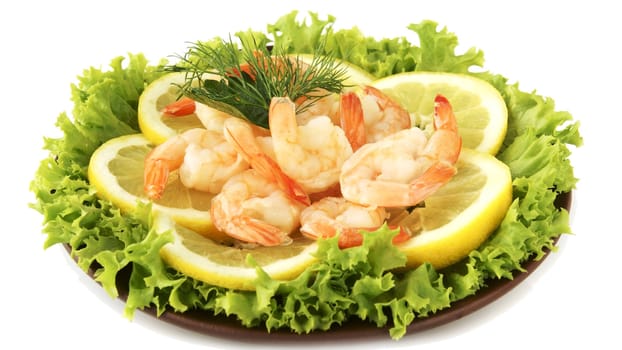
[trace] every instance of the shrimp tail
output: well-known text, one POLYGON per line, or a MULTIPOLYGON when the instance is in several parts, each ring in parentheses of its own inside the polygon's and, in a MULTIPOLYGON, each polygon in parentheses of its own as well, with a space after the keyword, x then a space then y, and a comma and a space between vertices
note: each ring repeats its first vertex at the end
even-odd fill
POLYGON ((311 202, 308 194, 304 190, 297 182, 285 174, 274 160, 265 155, 264 155, 255 168, 261 173, 275 181, 279 187, 289 198, 306 206, 310 206, 311 202))
POLYGON ((446 130, 454 132, 457 132, 458 130, 457 122, 450 103, 446 97, 440 94, 437 94, 434 101, 435 112, 434 125, 436 130, 446 130))
POLYGON ((338 239, 338 245, 340 249, 343 249, 362 245, 363 241, 363 235, 360 229, 354 228, 343 228, 340 232, 338 239))
POLYGON ((238 228, 234 231, 230 231, 230 236, 246 242, 255 243, 265 246, 289 245, 293 240, 284 232, 278 228, 265 222, 253 218, 245 215, 231 218, 232 223, 238 228))
POLYGON ((210 213, 215 226, 219 230, 225 232, 231 237, 244 242, 258 244, 265 246, 273 246, 290 244, 292 240, 287 233, 272 225, 244 214, 232 216, 228 216, 227 212, 231 210, 228 202, 220 200, 218 197, 214 197, 211 204, 210 213))
POLYGON ((438 161, 430 167, 419 177, 409 184, 408 189, 408 203, 414 205, 423 201, 446 183, 456 174, 457 170, 455 166, 446 162, 442 162, 438 161))
POLYGON ((426 147, 425 154, 431 158, 446 161, 452 164, 456 162, 459 157, 462 146, 462 137, 459 135, 457 122, 450 103, 447 98, 440 94, 435 97, 434 106, 434 122, 435 132, 431 137, 426 147))
POLYGON ((195 112, 196 108, 196 104, 195 101, 188 97, 184 97, 164 107, 160 112, 167 116, 172 117, 180 117, 189 115, 195 112))
POLYGON ((159 199, 164 191, 167 183, 170 172, 179 168, 182 164, 188 143, 182 135, 177 135, 154 148, 146 157, 144 163, 144 192, 152 199, 159 199))
POLYGON ((163 193, 168 180, 169 170, 164 161, 160 159, 154 159, 149 159, 145 162, 144 181, 144 191, 149 198, 154 199, 160 199, 163 193))
POLYGON ((346 92, 341 95, 340 104, 340 118, 341 126, 345 133, 346 137, 350 143, 353 151, 355 151, 366 143, 366 133, 362 105, 358 96, 353 92, 346 92))

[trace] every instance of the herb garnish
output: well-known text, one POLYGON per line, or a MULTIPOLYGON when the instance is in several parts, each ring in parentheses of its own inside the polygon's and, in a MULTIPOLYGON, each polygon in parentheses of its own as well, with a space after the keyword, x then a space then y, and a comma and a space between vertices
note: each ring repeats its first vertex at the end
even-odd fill
POLYGON ((310 61, 303 62, 302 57, 288 55, 283 47, 271 47, 266 40, 258 40, 251 34, 247 36, 239 35, 241 47, 230 39, 195 43, 181 59, 181 64, 165 67, 170 71, 181 71, 187 73, 186 83, 181 88, 183 95, 231 115, 245 119, 264 128, 268 128, 268 111, 272 97, 288 96, 291 100, 305 103, 299 103, 298 112, 307 108, 319 99, 331 93, 339 93, 344 87, 344 81, 347 77, 345 69, 332 56, 324 54, 324 46, 320 45, 310 61), (206 73, 218 75, 218 79, 211 78, 205 79, 206 73))

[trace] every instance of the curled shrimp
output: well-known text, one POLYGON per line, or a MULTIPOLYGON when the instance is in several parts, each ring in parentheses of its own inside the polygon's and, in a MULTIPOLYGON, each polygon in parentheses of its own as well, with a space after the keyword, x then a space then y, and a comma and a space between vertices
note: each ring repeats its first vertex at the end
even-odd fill
MULTIPOLYGON (((254 169, 265 178, 272 182, 276 183, 281 190, 294 201, 306 206, 310 204, 309 197, 302 187, 294 180, 284 173, 274 159, 271 138, 267 136, 257 135, 257 129, 250 124, 238 118, 230 118, 224 122, 224 134, 226 139, 236 150, 250 165, 254 169)), ((259 129, 259 134, 263 131, 259 129)))
POLYGON ((361 147, 343 164, 340 179, 342 195, 347 199, 358 204, 388 207, 404 207, 418 204, 451 179, 457 170, 454 165, 459 156, 462 142, 458 133, 456 121, 449 101, 441 95, 435 97, 434 133, 428 139, 420 129, 416 128, 405 129, 374 143, 369 143, 361 147))
POLYGON ((212 199, 210 211, 212 221, 217 229, 236 239, 244 242, 266 246, 286 245, 292 242, 289 235, 299 227, 300 213, 304 206, 298 202, 292 200, 286 193, 282 191, 277 183, 265 177, 255 169, 249 169, 229 179, 222 188, 221 192, 212 199))
POLYGON ((352 148, 342 129, 338 126, 334 125, 328 117, 320 116, 312 119, 305 125, 298 125, 295 112, 295 105, 288 97, 277 97, 272 99, 269 112, 269 122, 276 161, 284 173, 300 184, 305 191, 310 194, 325 191, 338 183, 341 167, 347 158, 352 155, 352 148))
POLYGON ((395 101, 378 89, 370 86, 364 86, 360 98, 361 103, 364 115, 366 138, 367 142, 374 142, 400 131, 411 127, 411 121, 409 113, 395 101))
POLYGON ((249 165, 225 139, 222 133, 198 128, 189 130, 173 137, 156 147, 147 155, 144 165, 144 191, 150 199, 160 199, 165 189, 170 173, 178 169, 181 182, 187 187, 212 193, 218 193, 224 184, 230 177, 247 169, 249 165))
MULTIPOLYGON (((385 222, 388 216, 387 211, 382 207, 377 207, 365 206, 350 202, 342 197, 325 197, 302 210, 300 218, 301 226, 300 230, 303 235, 313 239, 334 237, 337 233, 339 235, 338 244, 340 248, 345 248, 361 245, 363 238, 362 231, 372 231, 382 226, 385 222)), ((401 230, 393 239, 394 244, 402 242, 411 237, 405 231, 401 230)))

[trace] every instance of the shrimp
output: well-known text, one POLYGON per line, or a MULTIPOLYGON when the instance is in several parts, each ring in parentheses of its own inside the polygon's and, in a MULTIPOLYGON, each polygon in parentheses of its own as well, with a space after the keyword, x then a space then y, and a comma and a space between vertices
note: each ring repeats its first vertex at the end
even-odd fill
POLYGON ((265 177, 255 169, 249 169, 236 175, 226 182, 220 193, 212 199, 210 211, 212 221, 217 229, 236 239, 244 242, 266 246, 287 245, 292 241, 289 235, 299 227, 301 211, 304 207, 301 203, 294 201, 284 192, 280 189, 278 184, 265 177))
MULTIPOLYGON (((374 230, 383 225, 388 216, 387 211, 382 207, 377 207, 365 206, 350 202, 342 197, 325 197, 303 210, 300 217, 301 226, 300 230, 303 235, 313 239, 332 237, 339 233, 338 245, 342 248, 357 246, 361 244, 363 239, 361 231, 370 230, 374 230)), ((411 237, 404 231, 400 229, 400 233, 394 237, 393 243, 400 243, 411 237)))
POLYGON ((212 193, 218 193, 226 181, 234 175, 248 169, 249 165, 225 139, 222 133, 198 128, 189 130, 173 137, 154 148, 147 156, 145 160, 144 181, 144 191, 150 199, 160 199, 164 191, 171 171, 179 169, 180 180, 187 187, 212 193))
POLYGON ((462 141, 457 129, 457 124, 449 101, 442 94, 435 97, 434 133, 428 139, 420 129, 416 128, 405 129, 374 143, 368 143, 358 150, 343 164, 340 179, 341 190, 344 198, 359 204, 387 207, 403 207, 416 205, 425 199, 453 177, 457 170, 454 165, 460 154, 462 141))
POLYGON ((306 125, 298 125, 295 113, 295 105, 288 97, 274 97, 271 102, 269 113, 269 122, 276 161, 284 173, 300 184, 308 194, 325 191, 338 183, 342 165, 352 154, 352 148, 342 129, 338 126, 334 125, 328 117, 320 116, 310 120, 306 125))
POLYGON ((301 98, 295 102, 298 107, 296 118, 297 118, 298 125, 305 125, 311 120, 319 116, 328 116, 335 125, 339 125, 340 121, 340 95, 322 90, 318 90, 314 94, 325 95, 325 96, 313 100, 301 98))
POLYGON ((222 133, 225 121, 230 118, 234 118, 230 114, 220 111, 214 108, 208 106, 204 104, 196 102, 195 113, 196 117, 200 120, 204 128, 222 133))
POLYGON ((234 116, 227 113, 208 106, 204 104, 187 97, 184 97, 164 107, 160 112, 170 118, 178 118, 187 116, 193 114, 198 118, 205 129, 221 132, 223 129, 224 121, 234 116))
POLYGON ((362 94, 360 98, 364 114, 366 138, 367 142, 374 142, 400 131, 411 127, 411 121, 409 113, 402 107, 388 96, 376 88, 369 86, 364 86, 362 94))
POLYGON ((307 194, 299 184, 284 173, 274 159, 273 153, 272 141, 270 137, 264 136, 256 136, 257 129, 250 124, 238 118, 230 118, 224 122, 224 134, 226 139, 247 162, 265 178, 274 183, 294 201, 306 206, 311 203, 307 194))

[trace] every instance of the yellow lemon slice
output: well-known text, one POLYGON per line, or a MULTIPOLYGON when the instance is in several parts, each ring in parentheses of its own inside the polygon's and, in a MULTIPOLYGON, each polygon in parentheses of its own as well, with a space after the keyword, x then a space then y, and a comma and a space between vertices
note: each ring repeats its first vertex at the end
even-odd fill
POLYGON ((457 262, 481 245, 500 224, 512 202, 512 181, 510 171, 506 165, 489 154, 464 148, 457 163, 458 172, 450 181, 425 200, 425 206, 416 208, 400 223, 415 234, 413 238, 400 245, 400 249, 407 255, 408 267, 414 267, 429 261, 437 270, 457 262))
MULTIPOLYGON (((129 212, 135 209, 138 201, 149 202, 143 191, 144 159, 154 146, 151 141, 141 134, 134 134, 112 139, 100 146, 92 155, 88 169, 89 182, 96 188, 99 196, 107 199, 124 211, 129 212)), ((179 179, 177 172, 173 172, 162 196, 159 200, 154 201, 152 207, 154 211, 165 213, 181 224, 214 239, 223 240, 228 239, 225 235, 215 229, 211 221, 209 211, 212 194, 186 188, 179 179)))
POLYGON ((148 85, 140 96, 138 104, 138 121, 140 130, 148 140, 157 145, 162 143, 167 139, 189 129, 204 127, 198 116, 194 113, 181 117, 173 117, 165 115, 161 112, 164 107, 176 101, 180 95, 180 90, 178 86, 183 85, 186 77, 185 73, 180 72, 178 73, 169 73, 157 79, 148 85))
POLYGON ((255 264, 260 267, 275 280, 287 280, 295 278, 317 259, 312 255, 317 249, 317 243, 298 234, 292 236, 293 242, 286 246, 266 247, 260 246, 249 248, 224 245, 177 224, 168 215, 157 215, 154 220, 154 228, 159 232, 173 232, 174 241, 164 246, 161 251, 162 258, 171 266, 186 275, 213 285, 234 289, 249 290, 254 290, 257 272, 254 264, 249 264, 249 254, 255 264))
POLYGON ((506 105, 500 93, 491 85, 483 80, 464 74, 429 72, 411 72, 394 75, 374 81, 372 85, 381 90, 402 105, 411 113, 414 124, 424 129, 432 127, 434 97, 438 94, 444 95, 451 103, 458 123, 459 131, 463 139, 463 146, 495 155, 499 150, 507 132, 508 113, 506 105))

